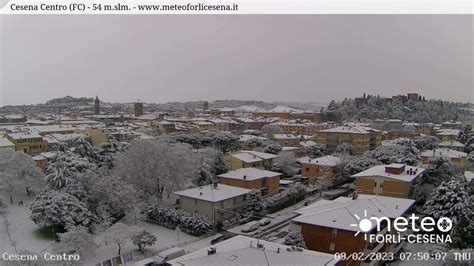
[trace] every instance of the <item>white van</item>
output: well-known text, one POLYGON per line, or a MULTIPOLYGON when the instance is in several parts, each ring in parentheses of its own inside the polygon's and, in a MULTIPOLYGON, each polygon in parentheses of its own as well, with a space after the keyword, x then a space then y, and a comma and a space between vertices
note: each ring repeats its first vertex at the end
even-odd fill
POLYGON ((245 232, 250 232, 254 231, 259 228, 260 224, 257 220, 256 222, 252 222, 245 225, 241 230, 241 231, 247 233, 245 232))

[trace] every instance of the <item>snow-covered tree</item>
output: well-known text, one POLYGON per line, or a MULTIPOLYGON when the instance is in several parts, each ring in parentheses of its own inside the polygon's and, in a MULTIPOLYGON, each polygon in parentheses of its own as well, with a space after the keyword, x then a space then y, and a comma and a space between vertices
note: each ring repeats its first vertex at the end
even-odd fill
POLYGON ((200 149, 202 146, 201 141, 202 143, 202 136, 197 134, 189 134, 178 133, 170 135, 170 139, 173 141, 181 143, 185 143, 190 145, 195 149, 200 149))
POLYGON ((81 226, 71 227, 68 232, 58 234, 59 242, 54 243, 52 247, 52 251, 57 254, 75 254, 79 255, 83 259, 92 256, 95 252, 98 246, 93 240, 93 236, 89 232, 88 228, 81 226))
POLYGON ((348 156, 350 156, 354 154, 354 152, 353 145, 349 143, 340 143, 336 148, 336 152, 340 154, 350 155, 348 156))
POLYGON ((206 216, 204 216, 194 213, 189 213, 183 210, 171 208, 166 207, 157 205, 150 205, 145 212, 148 221, 152 223, 159 224, 166 227, 171 229, 175 229, 179 226, 180 229, 187 233, 192 235, 199 236, 208 233, 213 227, 213 226, 206 216))
POLYGON ((68 150, 67 148, 62 147, 55 156, 48 164, 45 171, 46 175, 46 180, 50 187, 55 189, 59 189, 67 186, 70 181, 77 179, 81 176, 93 174, 97 172, 97 166, 89 161, 88 159, 82 158, 68 150))
POLYGON ((131 237, 132 242, 137 246, 139 251, 143 251, 147 246, 153 246, 157 240, 155 236, 144 229, 133 234, 131 237))
POLYGON ((142 193, 146 200, 156 199, 161 200, 164 192, 168 192, 168 196, 174 191, 188 187, 196 176, 200 165, 200 160, 198 155, 189 145, 178 143, 172 143, 162 140, 142 140, 133 143, 126 152, 120 154, 116 160, 116 165, 113 170, 116 176, 121 177, 124 181, 133 185, 142 193))
POLYGON ((120 222, 117 222, 107 231, 105 235, 105 239, 109 242, 113 243, 117 246, 118 252, 119 257, 121 254, 122 249, 126 243, 130 241, 130 237, 136 233, 137 229, 136 227, 132 227, 120 222))
POLYGON ((74 141, 73 145, 74 149, 74 153, 78 154, 80 157, 88 159, 91 162, 97 162, 99 159, 99 157, 96 149, 92 146, 90 142, 89 142, 85 139, 81 137, 79 137, 74 141))
POLYGON ((274 195, 265 199, 263 203, 264 210, 270 213, 272 213, 293 205, 302 200, 306 197, 306 191, 305 187, 301 185, 297 185, 282 192, 274 195))
POLYGON ((264 125, 261 129, 261 132, 266 135, 269 136, 276 134, 282 134, 284 133, 283 129, 279 126, 275 124, 266 124, 268 125, 264 125))
POLYGON ((217 131, 215 132, 211 132, 206 135, 202 141, 203 146, 208 146, 213 147, 218 150, 222 152, 223 154, 227 154, 228 152, 237 150, 239 147, 239 138, 237 135, 227 132, 221 131, 217 131))
POLYGON ((97 147, 97 151, 99 159, 99 163, 101 167, 105 167, 109 169, 111 169, 114 165, 114 160, 116 156, 126 151, 130 145, 129 143, 124 142, 120 142, 113 138, 109 138, 106 142, 102 144, 97 147))
POLYGON ((313 145, 306 147, 306 151, 307 155, 311 158, 316 158, 328 155, 328 150, 326 145, 324 144, 315 144, 317 145, 313 145))
POLYGON ((95 225, 99 228, 105 232, 107 232, 107 230, 113 223, 116 219, 112 216, 110 211, 106 205, 102 203, 96 207, 96 214, 97 218, 95 222, 95 225))
POLYGON ((272 167, 272 171, 280 172, 281 173, 285 176, 289 177, 295 175, 296 171, 295 167, 296 159, 296 158, 293 152, 280 152, 277 157, 274 161, 272 167))
POLYGON ((38 195, 30 205, 31 214, 30 218, 37 224, 42 227, 49 227, 58 226, 64 229, 67 229, 76 226, 88 226, 94 218, 92 213, 88 209, 85 203, 81 202, 76 198, 66 193, 50 190, 52 191, 45 191, 38 195))
POLYGON ((216 176, 227 172, 227 165, 221 152, 213 148, 208 147, 203 149, 198 150, 198 155, 200 158, 200 165, 197 176, 193 183, 198 186, 201 186, 212 183, 216 178, 216 176))
POLYGON ((96 175, 88 178, 85 185, 88 192, 88 204, 91 209, 96 209, 99 205, 108 210, 109 214, 116 219, 123 217, 126 213, 130 211, 138 201, 136 190, 132 185, 123 181, 121 177, 110 175, 96 175))
POLYGON ((413 143, 414 142, 416 147, 421 151, 428 150, 430 150, 438 148, 439 139, 434 136, 418 136, 413 139, 413 143))
POLYGON ((424 212, 428 215, 436 219, 443 217, 447 217, 451 219, 454 225, 455 224, 464 220, 472 221, 473 217, 473 212, 471 208, 470 199, 467 190, 467 183, 460 178, 453 178, 447 182, 444 182, 434 190, 430 195, 424 206, 424 212))
POLYGON ((453 163, 449 159, 442 157, 436 156, 431 158, 425 172, 425 175, 423 181, 424 183, 428 183, 438 185, 442 182, 448 180, 453 174, 453 163))
POLYGON ((458 141, 464 144, 466 144, 473 135, 474 134, 472 131, 472 126, 470 125, 468 125, 464 127, 459 131, 457 139, 458 141))
POLYGON ((270 140, 265 140, 254 138, 253 138, 246 141, 246 146, 253 150, 272 154, 277 154, 282 151, 282 148, 280 144, 274 141, 270 140))
POLYGON ((382 164, 378 160, 370 158, 364 157, 357 157, 347 162, 343 169, 343 175, 347 177, 351 176, 355 174, 366 170, 374 166, 382 164))
POLYGON ((300 232, 292 231, 293 232, 289 232, 284 241, 284 245, 300 247, 301 248, 305 248, 306 250, 306 244, 302 235, 300 232))
POLYGON ((413 142, 414 141, 409 140, 400 139, 389 142, 388 144, 380 146, 376 148, 365 153, 365 156, 379 161, 384 164, 397 163, 402 163, 410 165, 416 165, 420 158, 420 153, 413 142))
POLYGON ((263 211, 262 198, 260 192, 254 189, 252 189, 247 195, 245 200, 244 207, 245 214, 247 214, 251 215, 255 213, 260 213, 263 211))
POLYGON ((0 150, 0 190, 9 195, 11 205, 13 202, 13 198, 12 194, 15 189, 30 190, 35 190, 40 189, 44 186, 43 176, 36 167, 34 161, 27 155, 21 152, 16 152, 9 150, 0 150))

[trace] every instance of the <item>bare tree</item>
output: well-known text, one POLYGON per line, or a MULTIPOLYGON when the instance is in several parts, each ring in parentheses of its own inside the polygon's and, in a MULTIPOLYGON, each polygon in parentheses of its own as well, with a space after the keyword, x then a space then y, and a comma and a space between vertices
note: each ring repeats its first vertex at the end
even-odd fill
POLYGON ((113 170, 114 173, 125 181, 132 184, 144 193, 148 201, 154 197, 161 201, 164 192, 167 192, 168 198, 173 191, 187 187, 196 176, 200 165, 200 160, 196 153, 189 145, 178 143, 170 143, 164 140, 141 140, 143 141, 134 142, 126 152, 119 155, 116 162, 116 166, 113 170))
POLYGON ((118 255, 120 256, 123 248, 128 241, 130 241, 130 237, 138 230, 134 227, 131 227, 120 222, 119 222, 115 224, 106 232, 105 239, 113 243, 117 246, 118 250, 118 255))
POLYGON ((43 186, 43 176, 35 165, 33 160, 27 155, 21 152, 16 152, 9 150, 0 150, 0 190, 5 193, 7 193, 10 199, 10 203, 13 204, 13 191, 17 188, 24 188, 28 192, 30 188, 39 188, 43 186))

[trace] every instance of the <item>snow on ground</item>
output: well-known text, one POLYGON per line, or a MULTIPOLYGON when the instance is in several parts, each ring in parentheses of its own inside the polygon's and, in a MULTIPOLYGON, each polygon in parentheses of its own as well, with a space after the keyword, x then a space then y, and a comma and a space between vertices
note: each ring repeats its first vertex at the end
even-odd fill
MULTIPOLYGON (((148 252, 158 253, 159 252, 179 245, 180 246, 200 239, 182 232, 177 233, 175 230, 169 229, 159 225, 143 222, 139 222, 137 225, 138 228, 146 230, 151 233, 158 239, 154 246, 147 247, 148 252)), ((95 264, 114 257, 118 255, 118 250, 117 246, 109 241, 105 241, 105 233, 100 233, 95 236, 94 241, 99 247, 96 251, 95 256, 87 259, 85 263, 91 264, 95 264)), ((122 249, 121 254, 126 254, 132 252, 135 254, 141 255, 131 241, 127 241, 127 242, 122 249)), ((131 228, 135 224, 129 224, 131 228)))
MULTIPOLYGON (((7 205, 7 213, 0 216, 0 251, 14 254, 18 251, 27 250, 35 253, 41 255, 50 248, 54 241, 41 235, 40 228, 30 218, 30 211, 28 207, 34 196, 26 196, 26 193, 19 191, 13 195, 14 204, 11 204, 7 195, 2 195, 3 202, 7 205), (7 232, 6 221, 8 221, 10 234, 12 242, 7 232), (24 200, 24 206, 19 206, 17 202, 21 200, 24 200), (16 251, 14 246, 16 244, 16 251)), ((143 222, 139 222, 137 226, 155 235, 157 241, 154 246, 148 248, 149 251, 156 252, 170 248, 179 245, 185 245, 200 239, 182 232, 178 233, 174 230, 159 225, 143 222)), ((95 256, 85 259, 85 265, 91 265, 117 256, 118 247, 109 241, 106 246, 103 232, 94 236, 94 242, 99 245, 95 253, 95 256)), ((126 254, 132 251, 136 253, 137 247, 132 244, 130 240, 125 245, 122 249, 122 254, 126 254)), ((201 244, 196 244, 190 247, 190 250, 197 249, 207 246, 202 243, 209 244, 210 240, 202 240, 201 244)), ((135 225, 130 224, 131 227, 135 225)))
POLYGON ((8 196, 2 195, 3 202, 7 205, 7 213, 1 216, 0 221, 0 251, 15 253, 15 244, 17 251, 26 250, 31 251, 38 254, 42 254, 54 241, 52 239, 48 239, 41 236, 39 227, 29 218, 30 214, 30 210, 28 208, 29 204, 34 198, 34 196, 28 196, 20 191, 19 193, 15 193, 13 197, 14 203, 11 205, 8 196), (7 232, 7 220, 9 225, 8 227, 12 241, 11 242, 7 232), (24 200, 24 206, 19 206, 17 202, 21 200, 24 200))

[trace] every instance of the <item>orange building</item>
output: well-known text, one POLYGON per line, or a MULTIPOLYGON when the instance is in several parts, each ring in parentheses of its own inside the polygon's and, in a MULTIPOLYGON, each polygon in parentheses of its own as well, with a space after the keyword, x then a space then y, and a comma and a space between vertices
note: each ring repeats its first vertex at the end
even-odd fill
POLYGON ((341 159, 336 156, 330 155, 312 159, 308 157, 301 158, 297 160, 302 165, 301 172, 301 176, 308 178, 308 185, 315 185, 320 178, 329 179, 333 178, 336 172, 336 167, 341 164, 341 159))
POLYGON ((356 179, 357 192, 363 194, 370 194, 404 198, 413 198, 415 191, 415 184, 420 180, 426 170, 423 168, 408 166, 404 164, 391 164, 389 165, 378 165, 354 175, 352 177, 356 179))
MULTIPOLYGON (((414 200, 370 195, 360 195, 356 198, 339 197, 333 200, 321 200, 294 212, 301 215, 292 220, 289 230, 301 232, 308 249, 311 250, 333 254, 339 252, 344 252, 347 254, 351 254, 360 252, 366 254, 381 252, 391 252, 396 253, 403 247, 404 242, 393 244, 385 244, 371 243, 364 238, 364 233, 355 234, 360 230, 358 224, 360 220, 356 217, 387 217, 392 221, 396 218, 406 214, 411 208, 415 202, 414 200)), ((382 264, 382 261, 369 260, 363 261, 359 261, 351 260, 351 256, 339 265, 375 265, 382 264)), ((368 232, 372 233, 376 233, 377 225, 373 222, 368 232)), ((380 230, 382 231, 386 230, 387 225, 380 230)), ((371 259, 377 259, 375 256, 371 259)))
POLYGON ((219 180, 219 183, 234 186, 250 189, 255 189, 260 191, 263 196, 269 196, 279 192, 280 173, 253 168, 241 168, 220 175, 218 176, 219 180))

